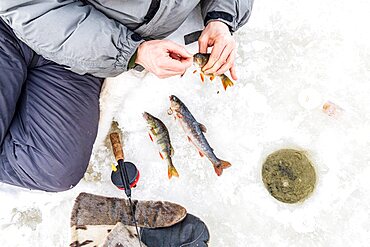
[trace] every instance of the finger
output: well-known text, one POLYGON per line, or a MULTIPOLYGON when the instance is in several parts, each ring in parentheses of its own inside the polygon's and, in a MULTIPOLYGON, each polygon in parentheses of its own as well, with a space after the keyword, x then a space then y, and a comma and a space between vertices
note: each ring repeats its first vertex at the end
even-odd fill
POLYGON ((226 71, 230 68, 233 61, 229 61, 232 60, 233 60, 232 53, 233 55, 233 50, 234 48, 232 44, 228 44, 224 49, 221 54, 219 58, 211 68, 205 71, 206 74, 210 74, 214 73, 220 69, 225 63, 229 62, 229 67, 224 71, 226 71))
POLYGON ((180 72, 181 71, 176 71, 166 70, 168 77, 171 76, 176 76, 178 75, 182 77, 186 72, 187 70, 185 67, 184 70, 180 72))
POLYGON ((208 63, 202 68, 203 71, 207 71, 208 69, 212 67, 219 58, 222 52, 225 47, 226 46, 224 42, 216 42, 213 48, 210 56, 209 59, 208 63))
POLYGON ((169 56, 173 59, 180 61, 181 61, 181 56, 179 56, 179 55, 174 53, 170 53, 169 56))
POLYGON ((199 53, 207 53, 208 45, 208 37, 204 36, 200 36, 200 38, 198 40, 199 49, 199 53))
POLYGON ((187 51, 185 47, 174 42, 170 41, 169 40, 167 47, 167 48, 170 52, 180 56, 181 57, 188 58, 192 57, 192 54, 187 51))
POLYGON ((169 57, 175 60, 179 61, 189 67, 192 65, 193 61, 193 57, 189 57, 185 58, 178 55, 178 54, 171 53, 170 52, 169 57))
POLYGON ((235 64, 232 64, 234 65, 230 68, 230 72, 232 79, 236 81, 237 79, 238 81, 238 78, 236 72, 235 64))
POLYGON ((163 69, 175 72, 176 73, 181 73, 189 67, 191 66, 191 62, 189 65, 189 62, 185 63, 180 62, 182 61, 178 61, 176 60, 172 59, 169 61, 164 61, 160 66, 161 69, 163 69))
POLYGON ((187 70, 187 68, 183 69, 185 70, 180 74, 180 77, 183 77, 185 74, 187 70))
POLYGON ((193 62, 193 58, 191 57, 192 58, 183 59, 180 61, 184 66, 186 69, 192 66, 193 62))
MULTIPOLYGON (((235 54, 233 50, 229 55, 225 63, 216 71, 210 72, 215 74, 217 75, 220 75, 224 73, 230 69, 233 65, 235 60, 235 54)), ((212 67, 211 69, 213 69, 212 67)))
POLYGON ((183 74, 185 72, 178 72, 165 69, 159 69, 161 70, 157 71, 156 76, 162 79, 167 78, 174 76, 183 74))

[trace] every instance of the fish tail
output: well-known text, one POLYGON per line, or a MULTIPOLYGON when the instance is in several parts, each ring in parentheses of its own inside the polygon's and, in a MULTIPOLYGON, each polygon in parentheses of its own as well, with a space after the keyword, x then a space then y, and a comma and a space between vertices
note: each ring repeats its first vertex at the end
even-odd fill
POLYGON ((221 164, 219 165, 213 164, 214 166, 215 171, 218 176, 221 176, 223 171, 223 169, 225 169, 231 167, 231 164, 229 162, 221 160, 221 164))
POLYGON ((168 178, 170 179, 173 177, 171 176, 179 177, 179 175, 176 169, 173 164, 169 164, 168 167, 168 178))
POLYGON ((234 85, 233 81, 227 76, 224 74, 221 76, 220 75, 222 83, 225 90, 226 92, 227 87, 230 86, 230 87, 234 85))

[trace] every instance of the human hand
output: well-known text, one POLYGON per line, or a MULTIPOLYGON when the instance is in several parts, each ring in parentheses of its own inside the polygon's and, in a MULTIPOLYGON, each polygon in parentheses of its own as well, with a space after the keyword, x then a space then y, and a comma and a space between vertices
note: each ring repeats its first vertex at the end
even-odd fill
POLYGON ((192 65, 192 55, 182 46, 175 43, 171 41, 165 40, 154 40, 143 42, 138 48, 137 53, 137 57, 135 63, 142 65, 145 69, 154 74, 160 78, 166 78, 177 75, 181 75, 185 73, 186 69, 192 65))
POLYGON ((213 47, 208 63, 202 69, 205 74, 213 74, 220 75, 224 73, 228 70, 230 70, 231 77, 235 80, 237 80, 234 61, 235 62, 236 43, 229 30, 228 26, 224 23, 220 21, 213 21, 208 23, 201 35, 198 41, 199 45, 199 53, 207 53, 208 47, 213 47))

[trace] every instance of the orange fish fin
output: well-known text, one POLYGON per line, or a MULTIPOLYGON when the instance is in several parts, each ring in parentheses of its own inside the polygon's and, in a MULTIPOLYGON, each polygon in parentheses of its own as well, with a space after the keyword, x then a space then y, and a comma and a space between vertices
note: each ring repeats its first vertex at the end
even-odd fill
POLYGON ((162 160, 164 160, 164 158, 161 152, 159 152, 159 154, 162 160))
POLYGON ((215 78, 215 75, 212 74, 210 77, 210 79, 212 82, 215 78))
POLYGON ((173 165, 169 165, 168 168, 168 178, 170 179, 173 177, 171 176, 179 177, 179 175, 176 169, 173 165))
POLYGON ((202 132, 206 133, 207 131, 207 129, 203 124, 199 123, 199 126, 202 132))
POLYGON ((202 157, 204 157, 204 154, 203 153, 199 151, 199 155, 202 157))
POLYGON ((205 79, 204 74, 202 73, 200 73, 200 77, 202 82, 204 83, 205 79))
POLYGON ((148 133, 151 141, 153 142, 153 139, 150 133, 148 133))
POLYGON ((194 74, 198 71, 196 70, 194 70, 193 73, 194 74))
POLYGON ((218 166, 214 164, 214 169, 217 175, 220 176, 222 175, 223 169, 225 169, 231 167, 231 164, 229 162, 221 160, 221 164, 218 166))
POLYGON ((184 117, 179 113, 177 113, 177 117, 181 119, 182 118, 184 117))
POLYGON ((234 84, 231 80, 230 78, 223 74, 221 77, 221 79, 223 86, 226 92, 227 87, 229 87, 230 85, 230 87, 234 85, 234 84))

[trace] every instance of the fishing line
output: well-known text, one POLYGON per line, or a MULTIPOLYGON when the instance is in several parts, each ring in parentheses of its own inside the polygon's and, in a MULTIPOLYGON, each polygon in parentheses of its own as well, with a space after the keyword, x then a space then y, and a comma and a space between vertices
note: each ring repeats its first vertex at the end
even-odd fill
MULTIPOLYGON (((133 223, 134 223, 140 247, 142 247, 141 241, 141 237, 139 232, 137 222, 131 197, 131 187, 135 187, 140 175, 135 165, 130 162, 124 162, 124 155, 120 139, 120 136, 118 132, 111 132, 109 136, 110 138, 115 158, 119 166, 113 168, 119 170, 120 178, 121 181, 118 181, 117 174, 116 170, 112 172, 111 179, 113 183, 120 189, 123 189, 129 201, 130 208, 132 216, 133 223), (128 166, 131 172, 129 177, 128 166), (130 177, 132 178, 130 181, 130 177)), ((118 125, 115 121, 112 125, 117 130, 118 125)))
POLYGON ((124 163, 122 159, 118 161, 121 179, 122 179, 122 184, 123 182, 124 186, 125 193, 128 198, 133 219, 133 223, 135 224, 136 231, 138 238, 140 247, 142 247, 141 242, 141 237, 138 229, 137 222, 135 216, 133 205, 131 198, 131 188, 129 182, 128 174, 126 166, 125 167, 124 163))

